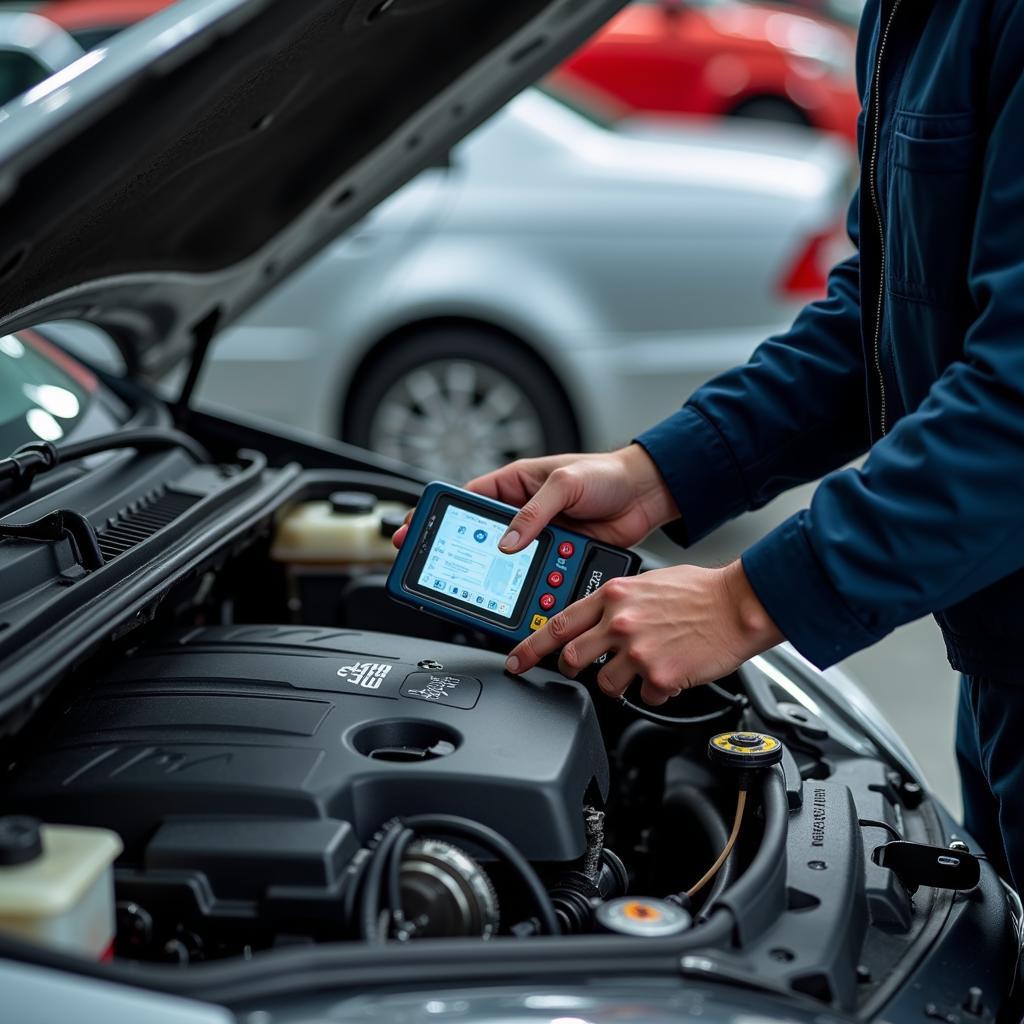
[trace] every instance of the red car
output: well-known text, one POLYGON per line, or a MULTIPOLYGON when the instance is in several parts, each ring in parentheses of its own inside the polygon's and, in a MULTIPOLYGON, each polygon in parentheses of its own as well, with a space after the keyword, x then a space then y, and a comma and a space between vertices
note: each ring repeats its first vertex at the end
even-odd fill
POLYGON ((66 30, 87 50, 100 44, 120 30, 147 17, 170 4, 173 0, 51 0, 39 3, 34 10, 66 30))
MULTIPOLYGON (((595 92, 623 115, 642 114, 740 115, 802 124, 844 135, 855 142, 859 103, 854 82, 855 31, 793 7, 771 6, 733 0, 641 0, 626 8, 556 72, 553 78, 565 90, 595 92)), ((116 32, 168 5, 172 0, 48 0, 35 9, 68 31, 88 50, 116 32)))
POLYGON ((646 0, 629 5, 555 73, 561 84, 571 89, 574 84, 606 94, 629 114, 743 115, 804 124, 856 140, 856 121, 860 106, 854 79, 855 32, 851 29, 792 7, 744 3, 739 0, 646 0))

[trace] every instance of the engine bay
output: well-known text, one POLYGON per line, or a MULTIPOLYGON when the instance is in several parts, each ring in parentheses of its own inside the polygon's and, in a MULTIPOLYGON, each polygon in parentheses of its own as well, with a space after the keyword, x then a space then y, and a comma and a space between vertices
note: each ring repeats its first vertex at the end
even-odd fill
MULTIPOLYGON (((117 925, 111 964, 153 971, 153 987, 167 986, 167 964, 204 983, 237 964, 261 965, 248 984, 284 986, 297 957, 335 949, 355 959, 379 948, 393 965, 456 977, 467 967, 563 977, 569 962, 728 980, 852 1012, 886 1004, 916 970, 940 931, 976 936, 971 965, 933 981, 953 991, 968 977, 1007 975, 1005 948, 977 928, 977 915, 1007 901, 1001 883, 987 866, 972 896, 924 886, 876 862, 877 849, 893 838, 931 848, 956 838, 951 820, 843 701, 814 686, 814 670, 783 649, 755 659, 731 677, 676 698, 660 710, 606 698, 588 678, 569 682, 551 667, 513 678, 489 639, 392 603, 384 592, 386 536, 418 493, 416 485, 380 475, 335 470, 294 473, 272 501, 254 494, 242 528, 180 572, 129 629, 118 622, 67 672, 6 748, 3 813, 115 832, 123 847, 112 872, 117 925), (759 766, 738 756, 767 735, 779 756, 759 766), (343 528, 342 558, 323 560, 324 529, 343 528), (295 523, 315 522, 319 555, 307 559, 295 523), (709 757, 709 741, 719 735, 734 759, 709 757)), ((137 542, 135 554, 160 541, 160 531, 137 542)))
MULTIPOLYGON (((603 807, 608 790, 608 765, 593 705, 583 687, 553 678, 516 685, 497 675, 492 659, 470 648, 392 635, 297 627, 209 627, 168 635, 98 668, 36 755, 27 760, 13 783, 15 805, 47 820, 113 828, 126 844, 117 885, 153 922, 165 922, 169 907, 189 910, 150 939, 156 953, 187 931, 198 949, 239 950, 254 943, 253 931, 343 938, 353 931, 364 939, 352 905, 365 856, 382 843, 378 833, 390 820, 427 814, 459 816, 500 834, 531 861, 569 864, 589 856, 596 880, 602 850, 588 846, 583 810, 589 799, 603 807)), ((424 879, 410 877, 402 900, 409 934, 491 935, 500 916, 489 877, 457 848, 436 846, 433 857, 462 857, 462 862, 432 869, 449 872, 431 897, 422 892, 424 879), (408 913, 407 898, 440 899, 443 925, 429 912, 408 913)), ((421 842, 408 856, 427 855, 421 842)), ((137 951, 139 928, 128 928, 137 951)))

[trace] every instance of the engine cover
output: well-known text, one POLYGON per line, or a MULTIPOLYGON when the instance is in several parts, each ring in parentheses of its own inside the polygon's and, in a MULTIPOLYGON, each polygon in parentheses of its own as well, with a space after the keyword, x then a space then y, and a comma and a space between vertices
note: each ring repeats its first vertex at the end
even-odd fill
POLYGON ((229 856, 232 828, 240 846, 246 835, 279 835, 310 833, 310 842, 328 825, 347 823, 346 845, 367 840, 388 817, 430 812, 461 815, 493 827, 533 860, 568 861, 583 855, 585 840, 581 809, 585 798, 604 800, 608 784, 607 760, 592 703, 584 688, 550 673, 533 672, 529 680, 511 680, 494 653, 403 636, 300 627, 241 626, 200 629, 172 634, 83 676, 74 700, 8 780, 6 803, 48 821, 99 825, 118 830, 125 842, 124 864, 180 863, 195 831, 217 833, 220 856, 229 856), (161 828, 163 840, 147 851, 161 828))

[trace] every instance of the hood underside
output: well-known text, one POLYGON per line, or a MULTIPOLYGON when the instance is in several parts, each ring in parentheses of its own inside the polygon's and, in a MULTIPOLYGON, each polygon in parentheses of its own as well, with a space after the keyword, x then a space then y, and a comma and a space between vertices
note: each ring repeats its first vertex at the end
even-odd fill
POLYGON ((623 0, 390 0, 183 0, 94 51, 0 111, 0 333, 62 318, 85 319, 107 330, 123 350, 130 373, 154 379, 239 315, 276 283, 427 165, 442 159, 451 145, 587 38, 623 0))

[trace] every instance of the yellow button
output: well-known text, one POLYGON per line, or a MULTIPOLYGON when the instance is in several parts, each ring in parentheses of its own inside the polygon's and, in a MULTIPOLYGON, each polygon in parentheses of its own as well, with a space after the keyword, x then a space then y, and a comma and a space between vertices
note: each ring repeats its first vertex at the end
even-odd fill
POLYGON ((530 625, 531 631, 536 631, 543 627, 548 621, 548 617, 540 614, 535 614, 532 618, 530 625))

